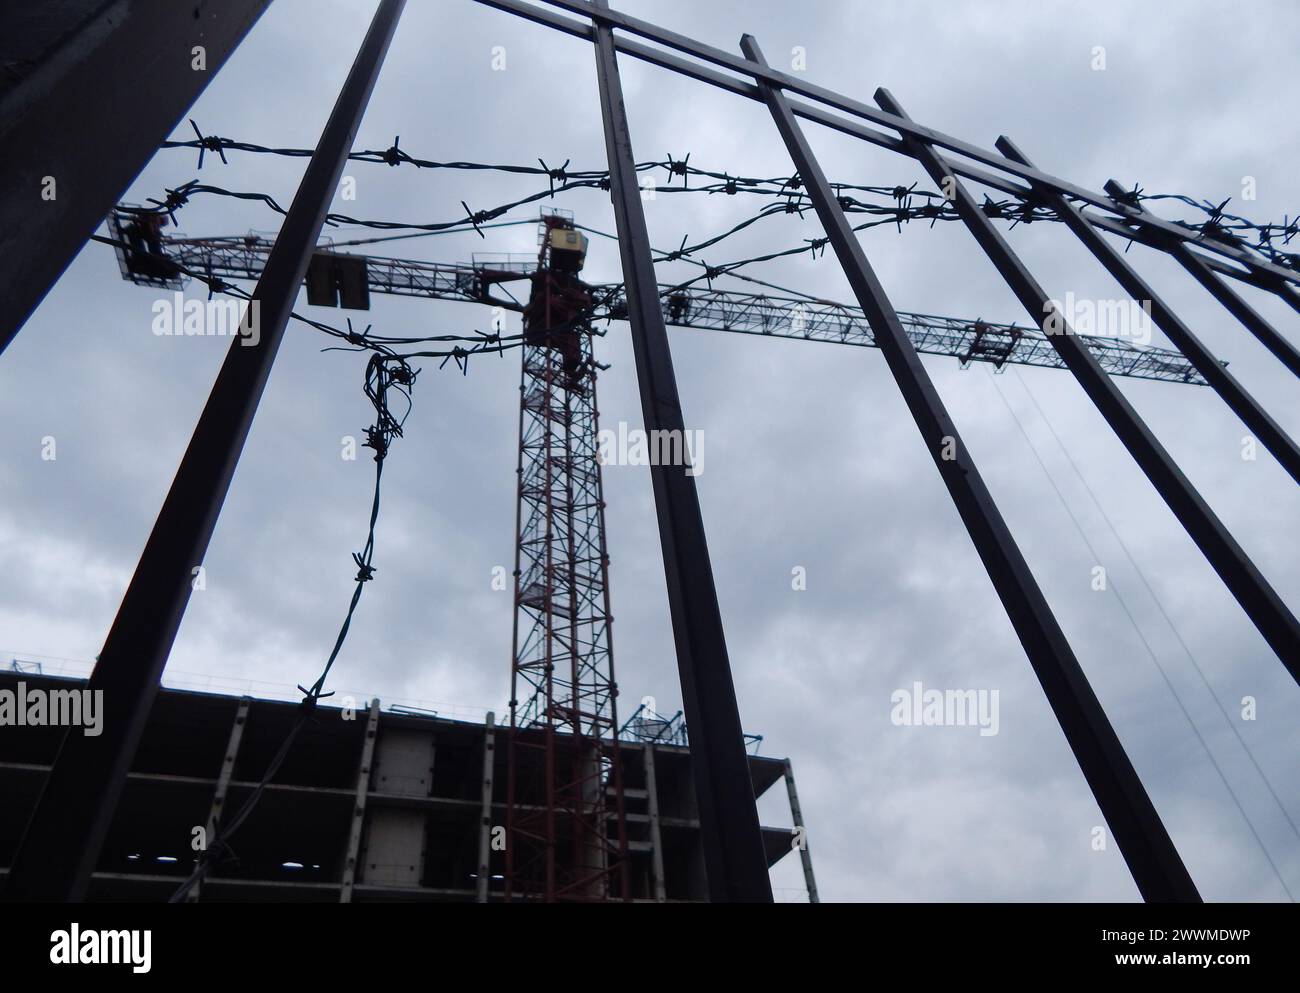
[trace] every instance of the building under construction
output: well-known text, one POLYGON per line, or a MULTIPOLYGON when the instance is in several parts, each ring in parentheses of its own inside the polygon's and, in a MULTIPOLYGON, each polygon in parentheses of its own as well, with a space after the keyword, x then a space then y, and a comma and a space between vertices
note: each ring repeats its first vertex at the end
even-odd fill
MULTIPOLYGON (((186 901, 496 902, 505 900, 508 734, 492 720, 477 724, 384 707, 376 700, 353 711, 320 706, 243 826, 203 879, 183 894, 186 901)), ((296 718, 299 704, 165 688, 156 700, 88 893, 91 901, 164 901, 173 897, 196 863, 196 827, 213 837, 221 817, 246 803, 296 718)), ((680 720, 662 720, 639 713, 624 725, 616 751, 604 741, 600 787, 609 788, 617 753, 625 807, 621 821, 611 803, 597 838, 586 838, 587 852, 619 851, 620 830, 625 833, 626 860, 612 858, 602 872, 578 873, 568 826, 560 824, 557 861, 563 877, 586 875, 587 885, 560 895, 575 900, 620 900, 644 902, 706 902, 708 894, 690 758, 680 720)), ((0 735, 0 873, 6 873, 67 727, 27 726, 0 735)), ((802 858, 809 900, 818 899, 789 760, 749 755, 756 799, 784 779, 791 802, 792 825, 761 828, 769 866, 791 852, 802 858)), ((79 689, 85 682, 15 669, 0 672, 0 692, 79 689)), ((518 795, 533 797, 545 789, 544 763, 530 759, 515 762, 518 795)), ((544 806, 516 803, 516 813, 543 819, 544 806)), ((574 754, 572 735, 557 735, 560 754, 574 754)), ((542 898, 528 891, 511 894, 514 901, 542 898)))

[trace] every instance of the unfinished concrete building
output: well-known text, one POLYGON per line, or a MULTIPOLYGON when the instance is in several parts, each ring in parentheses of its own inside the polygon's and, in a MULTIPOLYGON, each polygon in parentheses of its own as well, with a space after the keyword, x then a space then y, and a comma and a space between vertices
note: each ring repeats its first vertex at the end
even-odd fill
MULTIPOLYGON (((231 845, 236 859, 222 859, 185 898, 204 901, 394 901, 497 902, 503 898, 504 854, 495 843, 505 836, 507 728, 475 723, 383 708, 377 700, 351 711, 323 705, 302 732, 231 845)), ((194 839, 200 826, 213 838, 217 821, 241 805, 259 783, 299 712, 296 703, 165 688, 157 699, 88 893, 92 901, 163 901, 170 898, 195 864, 194 839)), ((626 732, 620 743, 631 899, 652 902, 705 901, 707 891, 689 750, 681 744, 643 741, 626 732)), ((7 726, 0 731, 0 874, 9 865, 67 727, 7 726)), ((756 797, 784 780, 791 800, 792 826, 762 828, 769 867, 792 851, 802 859, 809 900, 817 899, 810 854, 805 843, 791 765, 783 759, 750 755, 749 765, 756 797)), ((78 689, 84 681, 27 672, 0 672, 0 691, 78 689)))

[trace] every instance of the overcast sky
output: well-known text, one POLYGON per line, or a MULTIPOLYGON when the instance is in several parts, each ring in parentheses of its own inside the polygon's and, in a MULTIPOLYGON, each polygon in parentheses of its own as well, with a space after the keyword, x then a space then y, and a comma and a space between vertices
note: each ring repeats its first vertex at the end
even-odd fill
MULTIPOLYGON (((705 432, 705 471, 697 480, 744 726, 794 764, 823 900, 1134 900, 1138 893, 1114 844, 1093 850, 1100 814, 879 352, 842 346, 675 329, 669 333, 688 428, 705 432), (928 688, 998 690, 1000 730, 892 725, 890 694, 916 681, 928 688), (794 567, 807 569, 807 590, 790 588, 794 567)), ((1300 891, 1298 688, 1066 371, 1021 368, 999 375, 934 356, 924 360, 1204 897, 1214 900, 1284 900, 1300 891), (1257 699, 1257 720, 1241 720, 1243 696, 1257 699), (1108 569, 1108 589, 1091 589, 1096 564, 1108 569)), ((1042 168, 1098 190, 1107 179, 1222 201, 1262 223, 1298 212, 1300 139, 1282 110, 1300 103, 1294 60, 1300 9, 1289 3, 1109 3, 625 2, 622 9, 731 51, 749 31, 778 68, 802 45, 808 79, 866 101, 884 84, 915 119, 988 147, 1005 132, 1042 168), (1240 200, 1248 175, 1258 199, 1240 200)), ((93 244, 82 252, 0 361, 0 657, 92 659, 100 648, 229 341, 154 336, 151 308, 159 292, 122 282, 110 250, 93 244), (44 437, 56 438, 57 460, 41 459, 44 437)), ((368 695, 504 713, 509 687, 511 596, 491 589, 493 566, 513 567, 518 354, 475 360, 467 377, 425 361, 406 431, 387 461, 375 567, 330 685, 368 695)), ((374 463, 340 459, 340 439, 371 424, 362 355, 320 351, 327 338, 291 324, 206 558, 207 588, 192 597, 167 670, 287 686, 315 679, 343 617, 366 527, 374 463)), ((436 160, 606 167, 591 46, 465 0, 410 0, 356 143, 436 160)), ((204 132, 270 146, 314 146, 375 5, 361 0, 278 0, 192 110, 204 132)), ((1243 427, 1208 388, 1121 380, 1122 389, 1284 599, 1300 609, 1296 486, 1267 452, 1242 460, 1243 427)), ((605 471, 616 658, 625 714, 646 694, 667 714, 681 706, 648 468, 614 465, 605 471)), ((762 106, 626 58, 621 62, 637 161, 691 154, 691 165, 753 176, 788 176, 791 163, 762 106)), ((1024 323, 1026 316, 963 228, 954 224, 866 231, 861 243, 898 309, 1024 323)), ((538 191, 537 178, 350 163, 358 196, 333 208, 361 218, 438 223, 538 191)), ((1296 381, 1178 268, 1138 245, 1128 256, 1292 435, 1300 434, 1296 381)), ((136 203, 193 178, 290 202, 305 160, 228 152, 229 165, 176 149, 157 154, 124 199, 136 203)), ((1050 294, 1113 299, 1121 291, 1059 225, 1036 224, 1009 234, 1050 294)), ((298 311, 339 325, 347 315, 386 334, 464 333, 489 327, 486 307, 375 296, 368 314, 307 308, 298 311)), ((653 244, 669 248, 723 231, 768 201, 664 195, 645 205, 653 244)), ((914 162, 808 124, 812 145, 833 181, 932 186, 914 162)), ((615 323, 600 341, 602 424, 642 424, 627 328, 615 323)), ((382 245, 385 254, 452 262, 479 252, 535 252, 533 227, 382 245)), ((280 217, 258 204, 199 197, 178 215, 187 236, 275 231, 280 217)), ((714 264, 788 247, 822 234, 814 216, 770 218, 704 254, 714 264)), ((831 255, 754 265, 751 274, 832 299, 852 299, 831 255)), ((583 190, 557 200, 586 225, 613 231, 608 196, 583 190)), ((585 278, 621 279, 615 244, 594 239, 585 278)), ((1245 286, 1240 291, 1295 342, 1297 314, 1245 286)), ((789 857, 773 872, 779 899, 801 899, 798 861, 789 857)), ((760 806, 766 824, 790 823, 779 787, 760 806)), ((1194 210, 1160 203, 1166 216, 1198 220, 1194 210)))

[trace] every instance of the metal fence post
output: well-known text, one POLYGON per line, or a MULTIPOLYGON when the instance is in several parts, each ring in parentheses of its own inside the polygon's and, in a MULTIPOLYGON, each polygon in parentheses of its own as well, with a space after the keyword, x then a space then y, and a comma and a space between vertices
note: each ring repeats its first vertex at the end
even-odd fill
MULTIPOLYGON (((933 458, 1012 623, 1060 725, 1145 900, 1196 903, 1200 898, 1193 882, 996 505, 900 323, 898 316, 860 246, 782 91, 760 80, 759 87, 826 233, 933 458)), ((741 38, 741 49, 754 64, 766 65, 756 40, 747 35, 741 38)))
MULTIPOLYGON (((1208 267, 1200 256, 1190 251, 1183 242, 1171 239, 1167 243, 1166 251, 1199 283, 1246 328, 1288 369, 1296 376, 1300 376, 1300 351, 1285 338, 1264 318, 1208 267)), ((1108 180, 1105 186, 1106 192, 1117 200, 1124 200, 1126 192, 1115 180, 1108 180)), ((1279 282, 1275 293, 1295 307, 1295 294, 1288 284, 1279 282)), ((1129 204, 1133 209, 1144 215, 1148 213, 1140 204, 1129 204)))
MULTIPOLYGON (((945 191, 970 232, 1031 317, 1040 326, 1089 397, 1293 677, 1300 683, 1300 623, 1225 527, 1090 352, 972 196, 929 144, 905 135, 904 142, 932 179, 945 191)), ((887 111, 903 119, 907 114, 886 89, 877 89, 876 100, 887 111)))
MULTIPOLYGON (((1250 394, 1128 263, 1120 252, 1093 227, 1079 209, 1058 193, 1035 184, 1035 191, 1136 302, 1149 304, 1152 319, 1188 359, 1230 408, 1261 441, 1296 481, 1300 483, 1300 452, 1295 443, 1250 394)), ((995 146, 1009 158, 1027 165, 1033 165, 1008 137, 1001 136, 995 146)), ((1207 278, 1217 281, 1217 277, 1205 270, 1207 278)), ((1193 258, 1184 264, 1199 266, 1193 258)), ((1186 250, 1175 247, 1176 256, 1186 250)))
MULTIPOLYGON (((651 465, 651 472, 683 698, 691 734, 691 752, 710 895, 712 902, 771 902, 772 894, 748 762, 695 481, 685 466, 651 465)), ((684 432, 685 428, 659 296, 636 173, 611 27, 597 25, 593 34, 616 226, 627 294, 628 312, 646 431, 684 432)))

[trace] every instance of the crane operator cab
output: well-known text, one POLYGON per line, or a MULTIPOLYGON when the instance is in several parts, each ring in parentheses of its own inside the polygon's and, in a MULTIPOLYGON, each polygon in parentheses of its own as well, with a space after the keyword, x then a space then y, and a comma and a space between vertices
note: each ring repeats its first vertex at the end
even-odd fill
POLYGON ((129 211, 114 210, 108 217, 108 226, 123 277, 140 285, 179 289, 182 285, 180 268, 168 256, 162 230, 169 222, 165 215, 137 209, 129 211))
POLYGON ((585 262, 588 238, 574 228, 572 220, 557 213, 543 215, 538 270, 533 274, 531 298, 524 309, 525 341, 554 350, 562 360, 561 388, 585 395, 590 370, 581 336, 587 330, 592 304, 591 292, 578 276, 585 262))
POLYGON ((571 228, 555 226, 549 229, 548 240, 550 267, 554 272, 577 273, 583 268, 589 239, 581 233, 571 228))

